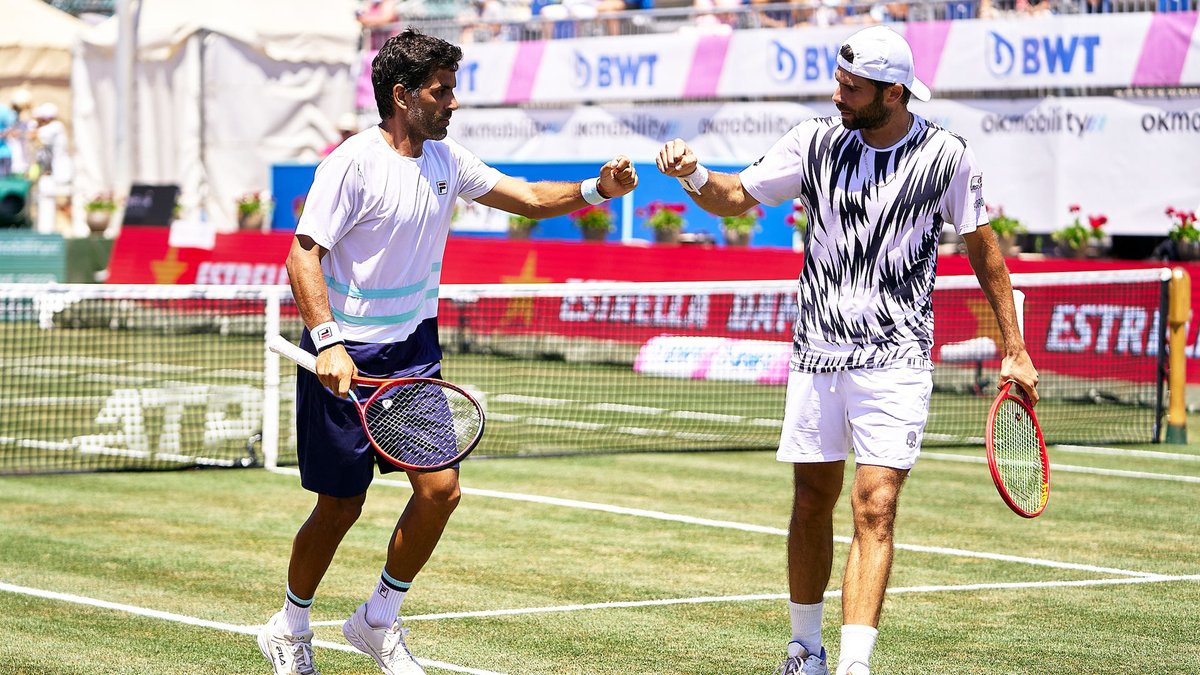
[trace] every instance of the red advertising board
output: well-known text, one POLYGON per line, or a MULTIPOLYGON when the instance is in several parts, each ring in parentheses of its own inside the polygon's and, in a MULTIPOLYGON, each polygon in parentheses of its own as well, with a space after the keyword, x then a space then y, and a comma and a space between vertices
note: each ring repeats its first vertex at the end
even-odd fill
MULTIPOLYGON (((804 257, 788 249, 710 247, 689 245, 647 246, 453 237, 448 242, 442 276, 443 284, 564 282, 578 280, 631 281, 687 281, 795 278, 804 257)), ((693 295, 641 295, 612 299, 580 297, 532 302, 522 307, 521 321, 513 321, 513 312, 496 312, 496 325, 474 328, 507 331, 533 330, 610 336, 615 324, 620 324, 622 339, 639 342, 664 332, 756 339, 788 340, 795 312, 791 294, 749 294, 711 298, 699 292, 693 295)), ((1030 289, 1025 330, 1034 362, 1047 371, 1090 375, 1101 369, 1122 379, 1141 381, 1154 376, 1155 345, 1149 337, 1159 323, 1157 291, 1148 285, 1145 291, 1112 304, 1101 293, 1084 302, 1056 297, 1055 290, 1030 289)), ((287 282, 283 263, 292 240, 290 233, 241 233, 218 236, 213 250, 169 247, 167 229, 127 227, 116 242, 110 266, 109 283, 268 284, 287 282)), ((935 359, 943 345, 997 333, 980 292, 942 292, 935 296, 935 312, 941 318, 935 338, 935 359)), ((1131 261, 1048 259, 1042 261, 1010 259, 1012 272, 1047 272, 1154 267, 1157 263, 1131 261)), ((971 268, 963 255, 939 258, 939 275, 970 275, 971 268)), ((1190 327, 1189 358, 1200 358, 1199 325, 1190 327)), ((1200 302, 1200 265, 1191 266, 1194 299, 1200 302)), ((1200 367, 1190 368, 1188 382, 1200 382, 1200 367)))

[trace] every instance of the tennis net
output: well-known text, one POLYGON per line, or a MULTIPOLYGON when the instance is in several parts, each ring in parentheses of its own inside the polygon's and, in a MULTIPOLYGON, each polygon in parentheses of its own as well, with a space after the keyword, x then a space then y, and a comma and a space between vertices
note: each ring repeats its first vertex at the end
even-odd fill
MULTIPOLYGON (((774 448, 780 432, 792 323, 796 316, 794 280, 696 283, 595 283, 442 287, 439 326, 445 355, 443 376, 477 394, 489 415, 486 432, 475 456, 774 448)), ((303 330, 287 287, 0 285, 0 474, 295 463, 294 368, 264 350, 264 337, 277 333, 296 341, 303 330)), ((1042 377, 1039 417, 1048 443, 1124 443, 1157 441, 1163 403, 1165 270, 1155 269, 1118 272, 1014 275, 1014 285, 1025 292, 1024 322, 1027 344, 1042 377)), ((925 445, 979 443, 1000 368, 1000 338, 990 309, 973 277, 941 277, 935 291, 934 394, 925 445)))

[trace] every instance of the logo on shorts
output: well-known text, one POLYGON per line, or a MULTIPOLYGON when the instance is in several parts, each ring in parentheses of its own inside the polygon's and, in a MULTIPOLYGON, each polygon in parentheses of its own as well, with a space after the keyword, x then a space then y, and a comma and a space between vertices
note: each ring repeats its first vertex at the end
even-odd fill
POLYGON ((970 191, 979 191, 982 187, 982 175, 975 175, 971 177, 970 184, 970 191))
POLYGON ((448 189, 448 185, 447 181, 443 180, 439 180, 436 184, 437 190, 439 195, 443 195, 447 194, 448 189))
POLYGON ((915 448, 917 444, 917 435, 915 431, 909 431, 907 438, 906 443, 909 448, 915 448))

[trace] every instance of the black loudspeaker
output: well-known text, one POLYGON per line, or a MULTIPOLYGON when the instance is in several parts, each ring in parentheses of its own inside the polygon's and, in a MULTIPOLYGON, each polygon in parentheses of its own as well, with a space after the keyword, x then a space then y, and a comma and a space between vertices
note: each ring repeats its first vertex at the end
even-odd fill
POLYGON ((179 187, 174 185, 140 185, 136 184, 131 186, 129 196, 125 206, 123 225, 154 225, 169 226, 172 221, 173 212, 179 193, 179 187))
POLYGON ((32 227, 29 215, 29 209, 31 181, 16 176, 0 178, 0 228, 32 227))

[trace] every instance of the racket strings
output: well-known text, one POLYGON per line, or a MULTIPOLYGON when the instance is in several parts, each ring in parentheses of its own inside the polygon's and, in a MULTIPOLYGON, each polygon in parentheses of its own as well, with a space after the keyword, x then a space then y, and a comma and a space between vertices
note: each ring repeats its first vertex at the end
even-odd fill
POLYGON ((458 391, 430 383, 412 383, 392 386, 380 391, 363 412, 367 430, 379 450, 392 457, 409 464, 424 466, 436 465, 453 459, 468 449, 480 431, 481 420, 475 404, 458 391))
POLYGON ((1045 466, 1042 459, 1040 442, 1033 418, 1023 406, 1014 399, 1005 399, 998 408, 993 427, 993 451, 1001 482, 1009 496, 1016 505, 1030 513, 1038 512, 1044 505, 1046 480, 1045 466))

